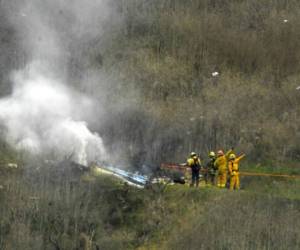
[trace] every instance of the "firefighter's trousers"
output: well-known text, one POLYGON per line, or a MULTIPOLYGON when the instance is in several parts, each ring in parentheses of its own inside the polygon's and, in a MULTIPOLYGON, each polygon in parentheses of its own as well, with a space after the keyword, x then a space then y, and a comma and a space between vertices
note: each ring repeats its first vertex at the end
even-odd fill
POLYGON ((240 174, 236 173, 235 174, 230 176, 230 190, 237 189, 237 191, 240 187, 240 182, 239 175, 240 174))
POLYGON ((190 185, 191 187, 194 186, 195 183, 197 188, 199 185, 199 179, 200 169, 192 169, 192 181, 190 185))
POLYGON ((227 175, 226 171, 222 172, 224 171, 218 173, 217 182, 217 186, 221 188, 225 188, 226 185, 227 175))

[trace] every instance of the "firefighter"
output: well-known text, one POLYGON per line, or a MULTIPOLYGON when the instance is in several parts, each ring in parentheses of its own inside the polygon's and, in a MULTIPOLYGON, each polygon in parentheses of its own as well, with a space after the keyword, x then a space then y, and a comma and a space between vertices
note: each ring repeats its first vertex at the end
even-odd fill
POLYGON ((209 160, 205 167, 205 179, 206 185, 209 184, 214 185, 215 183, 215 178, 217 169, 214 164, 216 159, 216 155, 215 152, 211 151, 208 156, 209 156, 209 160))
POLYGON ((190 154, 190 158, 187 161, 187 165, 191 168, 192 174, 192 180, 190 186, 191 187, 193 187, 196 183, 196 187, 200 186, 199 185, 199 177, 201 166, 201 162, 199 158, 195 152, 193 152, 190 154))
POLYGON ((216 161, 215 159, 214 165, 218 170, 217 182, 217 186, 221 188, 225 188, 226 187, 227 173, 227 160, 230 154, 233 153, 233 148, 226 153, 226 154, 221 150, 218 151, 216 161))
POLYGON ((236 157, 237 156, 233 153, 232 152, 229 156, 228 167, 228 171, 230 178, 230 187, 229 185, 230 190, 237 189, 237 191, 240 187, 239 172, 239 161, 245 157, 245 154, 240 155, 242 156, 236 157))

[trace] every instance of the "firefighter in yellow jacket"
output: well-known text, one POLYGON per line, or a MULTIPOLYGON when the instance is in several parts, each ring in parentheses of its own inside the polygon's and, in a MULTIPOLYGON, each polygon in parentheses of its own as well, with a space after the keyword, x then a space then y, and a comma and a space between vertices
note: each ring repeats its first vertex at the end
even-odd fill
POLYGON ((239 164, 240 160, 244 158, 245 156, 245 154, 240 155, 242 156, 236 157, 236 155, 232 153, 229 155, 228 168, 228 172, 230 176, 230 190, 237 189, 237 191, 240 187, 239 172, 239 164))
POLYGON ((230 154, 234 152, 233 151, 231 148, 225 155, 224 152, 221 150, 219 150, 217 154, 217 158, 214 164, 215 166, 218 170, 217 182, 217 186, 221 188, 225 188, 226 187, 227 175, 227 160, 230 154))

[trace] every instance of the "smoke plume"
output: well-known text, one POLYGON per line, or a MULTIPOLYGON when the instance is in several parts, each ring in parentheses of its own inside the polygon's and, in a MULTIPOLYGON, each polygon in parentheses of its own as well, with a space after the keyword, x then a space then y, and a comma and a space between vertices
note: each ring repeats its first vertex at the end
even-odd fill
MULTIPOLYGON (((57 0, 48 0, 44 1, 32 0, 30 1, 10 1, 4 4, 6 12, 20 39, 19 44, 25 54, 26 60, 22 68, 12 72, 12 80, 13 86, 11 95, 0 100, 0 119, 6 133, 6 138, 9 143, 18 149, 27 150, 34 154, 42 154, 51 155, 57 159, 70 157, 75 161, 85 165, 92 161, 104 160, 106 154, 101 137, 97 134, 90 131, 85 119, 93 107, 93 100, 75 89, 69 81, 68 63, 72 57, 72 51, 80 49, 82 44, 95 38, 95 34, 101 38, 103 27, 109 16, 109 8, 105 0, 88 1, 76 0, 71 1, 57 0)), ((83 77, 86 72, 80 72, 83 77)))

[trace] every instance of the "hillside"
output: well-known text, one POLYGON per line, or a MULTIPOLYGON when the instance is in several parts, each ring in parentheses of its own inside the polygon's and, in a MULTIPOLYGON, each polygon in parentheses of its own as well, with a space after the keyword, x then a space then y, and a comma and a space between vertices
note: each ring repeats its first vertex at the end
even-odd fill
POLYGON ((299 217, 300 205, 299 180, 294 180, 262 178, 242 178, 243 190, 236 192, 232 192, 211 187, 196 189, 191 189, 187 186, 181 185, 168 186, 160 185, 154 185, 146 189, 138 189, 122 184, 116 179, 102 175, 94 176, 92 173, 70 177, 70 173, 66 176, 53 179, 55 172, 37 170, 28 176, 15 170, 8 172, 1 171, 0 210, 2 214, 0 224, 0 249, 66 249, 82 249, 86 250, 97 249, 298 249, 300 245, 299 217))
POLYGON ((300 249, 300 178, 269 177, 269 173, 300 176, 300 0, 140 0, 0 0, 0 250, 46 250, 171 249, 178 250, 219 249, 223 250, 258 249, 300 249), (193 151, 195 166, 199 155, 202 163, 207 163, 209 151, 218 152, 221 148, 225 152, 232 148, 238 156, 245 153, 246 157, 241 162, 240 169, 258 176, 241 176, 241 191, 232 191, 211 187, 190 188, 186 185, 153 184, 142 188, 133 187, 113 177, 95 173, 90 166, 107 166, 151 176, 157 173, 162 163, 184 163, 193 151))
POLYGON ((37 4, 36 16, 22 13, 17 22, 9 19, 17 15, 20 1, 3 2, 1 12, 1 47, 3 63, 1 69, 1 96, 10 92, 13 85, 8 72, 25 67, 37 53, 51 62, 51 68, 66 79, 66 84, 82 93, 93 97, 96 101, 92 109, 85 112, 84 117, 92 130, 100 133, 108 150, 117 152, 123 165, 138 167, 142 164, 156 166, 165 161, 182 161, 190 151, 195 150, 204 156, 212 149, 235 147, 239 151, 247 152, 249 162, 273 164, 299 161, 299 90, 299 65, 300 46, 298 42, 300 35, 299 2, 295 0, 289 1, 258 0, 252 1, 229 0, 219 1, 212 0, 198 1, 160 0, 151 1, 119 0, 107 4, 103 1, 82 5, 82 12, 74 5, 75 11, 65 4, 49 1, 46 8, 37 4), (50 54, 52 44, 47 44, 47 38, 51 41, 53 34, 59 41, 61 55, 50 54), (91 21, 92 15, 106 10, 110 15, 96 16, 91 21), (49 34, 41 32, 39 25, 44 25, 49 34), (102 2, 106 4, 101 10, 97 11, 102 2), (25 36, 27 30, 32 37, 25 36), (218 72, 218 76, 213 76, 212 72, 218 72), (44 38, 39 42, 39 36, 44 38))
POLYGON ((108 126, 117 132, 108 137, 108 141, 114 141, 120 138, 134 146, 134 150, 127 155, 140 155, 140 161, 149 163, 165 161, 169 161, 175 157, 175 161, 181 161, 189 151, 196 149, 204 155, 211 149, 235 147, 248 153, 248 161, 274 163, 299 160, 299 90, 299 61, 300 49, 298 41, 300 36, 299 1, 212 1, 166 1, 133 1, 119 2, 120 13, 126 22, 115 34, 113 40, 108 40, 109 46, 104 46, 101 51, 102 65, 95 64, 96 68, 101 70, 116 82, 108 96, 119 100, 113 104, 114 108, 110 109, 110 114, 117 110, 117 115, 108 115, 108 126), (117 124, 126 122, 128 126, 120 128, 117 124), (212 72, 219 72, 218 76, 213 77, 212 72), (115 76, 111 77, 112 72, 116 72, 115 76))

